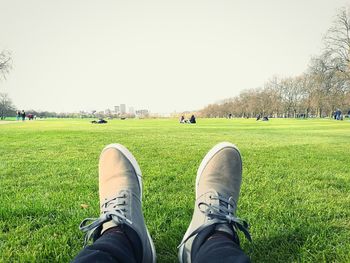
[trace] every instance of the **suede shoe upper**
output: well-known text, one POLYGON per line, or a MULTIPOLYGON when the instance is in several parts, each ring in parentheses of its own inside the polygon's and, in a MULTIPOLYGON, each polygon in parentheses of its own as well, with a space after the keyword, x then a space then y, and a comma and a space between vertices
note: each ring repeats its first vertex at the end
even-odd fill
POLYGON ((238 149, 233 145, 229 143, 220 143, 211 149, 204 158, 197 172, 196 185, 196 198, 194 210, 191 223, 184 236, 179 248, 179 258, 180 262, 192 262, 195 251, 192 251, 194 247, 199 247, 198 242, 204 242, 206 237, 216 229, 227 232, 236 240, 236 231, 239 229, 250 239, 249 231, 247 230, 248 224, 235 216, 242 178, 242 160, 238 149))
MULTIPOLYGON (((93 236, 95 240, 107 230, 113 227, 125 225, 135 231, 142 245, 142 262, 155 262, 156 258, 153 242, 146 227, 142 211, 142 182, 141 171, 134 156, 123 146, 118 144, 110 144, 101 153, 99 164, 99 191, 101 210, 101 214, 99 218, 87 218, 80 224, 80 229, 86 233, 85 243, 93 236)), ((124 233, 128 235, 129 230, 124 233)))

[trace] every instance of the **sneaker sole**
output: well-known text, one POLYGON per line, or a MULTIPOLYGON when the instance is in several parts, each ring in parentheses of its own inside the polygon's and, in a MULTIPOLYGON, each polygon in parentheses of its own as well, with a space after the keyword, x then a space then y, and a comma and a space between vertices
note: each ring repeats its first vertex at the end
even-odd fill
MULTIPOLYGON (((136 159, 130 151, 124 146, 120 144, 109 144, 103 149, 101 154, 106 150, 112 148, 117 150, 121 152, 129 161, 132 165, 137 175, 138 181, 139 183, 141 196, 140 197, 141 205, 142 203, 142 177, 142 173, 140 168, 136 160, 136 159)), ((148 230, 148 229, 146 225, 146 230, 147 234, 151 247, 153 260, 151 261, 154 263, 156 262, 156 256, 155 247, 152 239, 148 230)))
MULTIPOLYGON (((195 186, 196 198, 195 197, 196 201, 198 196, 197 191, 197 189, 200 177, 203 171, 208 163, 213 157, 214 155, 220 151, 225 148, 231 148, 236 150, 239 154, 241 158, 241 155, 239 150, 234 144, 227 142, 221 142, 213 147, 205 156, 202 161, 197 171, 195 186)), ((180 263, 183 263, 183 254, 184 246, 186 245, 182 245, 179 249, 178 258, 180 263)), ((192 225, 190 224, 184 236, 184 237, 188 235, 188 232, 192 229, 192 225)))

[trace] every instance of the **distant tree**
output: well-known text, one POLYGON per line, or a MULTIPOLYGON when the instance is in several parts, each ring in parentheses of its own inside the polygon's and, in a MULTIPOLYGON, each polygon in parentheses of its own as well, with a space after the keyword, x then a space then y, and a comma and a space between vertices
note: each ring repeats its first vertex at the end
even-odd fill
POLYGON ((223 117, 229 112, 238 117, 251 117, 258 114, 279 117, 317 116, 322 117, 331 116, 334 111, 339 108, 344 112, 348 112, 350 108, 350 15, 349 8, 344 7, 338 11, 332 24, 324 37, 324 47, 321 54, 313 57, 310 62, 307 71, 299 76, 287 77, 283 78, 275 77, 266 82, 262 88, 244 90, 239 95, 214 104, 209 105, 201 111, 202 115, 208 117, 223 117))
POLYGON ((9 72, 9 71, 12 67, 12 62, 11 53, 3 50, 3 51, 0 52, 0 80, 6 78, 6 76, 9 72))
POLYGON ((350 17, 349 8, 343 7, 337 14, 333 22, 324 39, 325 45, 325 51, 327 55, 330 59, 329 67, 340 71, 344 73, 349 77, 350 77, 350 23, 350 17))
POLYGON ((4 118, 15 113, 15 108, 13 104, 11 99, 10 99, 6 93, 0 93, 0 119, 6 119, 4 118))
POLYGON ((300 84, 301 86, 302 96, 300 104, 300 112, 298 113, 304 113, 306 118, 308 118, 311 114, 314 115, 313 108, 313 103, 312 105, 315 87, 314 82, 313 75, 306 73, 305 73, 299 77, 300 84))

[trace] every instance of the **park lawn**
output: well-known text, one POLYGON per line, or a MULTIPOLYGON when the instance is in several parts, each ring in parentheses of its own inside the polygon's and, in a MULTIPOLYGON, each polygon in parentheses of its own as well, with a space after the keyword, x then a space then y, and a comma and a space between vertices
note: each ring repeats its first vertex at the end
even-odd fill
POLYGON ((100 152, 105 145, 114 142, 122 143, 131 150, 137 159, 143 172, 144 180, 143 206, 147 224, 156 246, 158 262, 177 262, 177 248, 191 219, 194 201, 194 186, 196 171, 203 157, 212 146, 221 141, 229 141, 235 143, 241 151, 243 160, 243 182, 237 215, 250 223, 253 243, 249 243, 241 236, 242 246, 254 262, 350 262, 350 122, 325 119, 296 120, 292 119, 272 119, 268 122, 257 122, 253 119, 199 119, 196 125, 178 124, 176 120, 113 120, 105 125, 93 125, 87 120, 44 120, 8 123, 0 126, 0 262, 68 262, 79 252, 83 243, 83 235, 78 229, 79 222, 86 217, 98 217, 98 160, 100 152), (81 204, 87 204, 88 208, 82 208, 81 204))

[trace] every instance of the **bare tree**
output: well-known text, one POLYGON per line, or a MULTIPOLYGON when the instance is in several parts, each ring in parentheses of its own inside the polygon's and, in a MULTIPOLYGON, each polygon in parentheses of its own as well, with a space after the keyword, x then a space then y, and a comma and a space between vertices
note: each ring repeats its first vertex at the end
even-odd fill
POLYGON ((314 84, 313 93, 313 99, 314 105, 316 108, 317 114, 320 118, 325 115, 329 115, 332 113, 327 113, 327 105, 329 102, 331 91, 333 83, 333 78, 335 74, 336 70, 329 66, 332 59, 328 52, 324 52, 324 53, 317 57, 312 58, 311 62, 309 66, 309 72, 313 77, 314 84))
POLYGON ((272 77, 272 78, 265 83, 264 88, 270 95, 270 102, 269 109, 270 113, 269 114, 276 117, 280 117, 283 110, 282 99, 282 90, 281 86, 282 81, 279 77, 275 76, 272 77))
POLYGON ((0 93, 0 119, 4 119, 5 117, 14 113, 15 109, 11 99, 10 99, 6 93, 0 93))
POLYGON ((0 80, 4 78, 6 78, 6 74, 8 74, 10 69, 12 68, 12 62, 11 53, 8 51, 4 51, 4 50, 0 52, 0 80))
POLYGON ((342 7, 337 14, 330 29, 328 31, 324 39, 326 55, 330 58, 328 62, 328 67, 332 69, 346 73, 347 77, 350 77, 350 22, 350 15, 348 7, 342 7))
POLYGON ((264 84, 263 88, 245 90, 235 97, 228 100, 210 105, 205 108, 205 116, 212 117, 219 117, 224 115, 228 110, 236 116, 245 117, 250 117, 257 114, 268 115, 278 117, 296 117, 300 114, 305 114, 305 116, 314 115, 321 117, 330 116, 338 107, 347 113, 349 109, 350 91, 350 13, 348 8, 341 8, 337 14, 333 22, 324 39, 325 46, 321 54, 312 58, 309 66, 307 72, 299 76, 283 78, 274 77, 264 84))
POLYGON ((312 112, 313 112, 313 116, 315 114, 313 111, 313 104, 312 103, 315 90, 314 79, 313 80, 313 75, 306 73, 305 73, 299 77, 299 79, 301 83, 302 97, 300 106, 305 115, 306 118, 308 118, 312 112))

